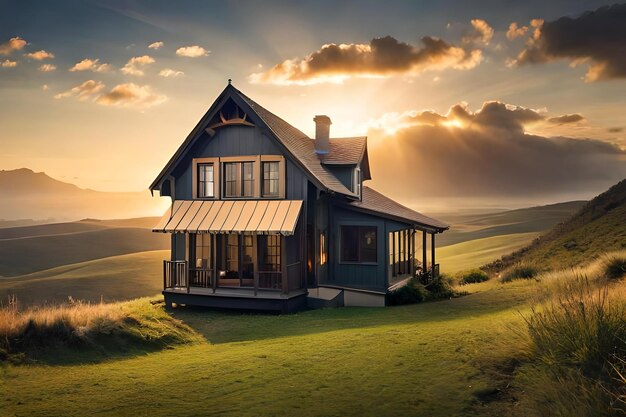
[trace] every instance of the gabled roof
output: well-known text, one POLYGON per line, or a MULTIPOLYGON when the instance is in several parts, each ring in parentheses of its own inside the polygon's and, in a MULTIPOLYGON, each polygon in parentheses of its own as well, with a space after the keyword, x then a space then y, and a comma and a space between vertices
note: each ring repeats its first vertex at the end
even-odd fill
POLYGON ((395 219, 405 222, 416 224, 416 225, 434 229, 438 232, 442 232, 448 229, 449 225, 433 218, 431 218, 404 206, 376 191, 369 187, 364 186, 362 190, 362 200, 349 202, 348 206, 370 212, 373 212, 384 217, 395 219))
POLYGON ((317 184, 329 191, 341 194, 353 198, 359 198, 346 187, 326 168, 322 164, 315 151, 314 141, 305 134, 282 119, 264 108, 231 85, 229 83, 209 110, 192 131, 150 187, 151 191, 156 189, 186 152, 201 135, 208 122, 219 109, 218 104, 222 103, 229 97, 242 104, 246 113, 254 113, 266 126, 285 149, 312 179, 317 184))
POLYGON ((329 153, 319 155, 319 158, 324 165, 356 165, 361 162, 366 149, 367 137, 363 136, 359 137, 337 138, 330 138, 329 143, 329 153))

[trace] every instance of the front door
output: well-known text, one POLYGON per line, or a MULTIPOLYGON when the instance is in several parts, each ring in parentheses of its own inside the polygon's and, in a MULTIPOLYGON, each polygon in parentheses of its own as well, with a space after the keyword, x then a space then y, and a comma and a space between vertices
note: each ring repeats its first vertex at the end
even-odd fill
POLYGON ((219 276, 218 285, 224 287, 254 287, 254 278, 255 252, 256 248, 254 235, 227 234, 219 236, 223 250, 223 268, 220 272, 219 276))

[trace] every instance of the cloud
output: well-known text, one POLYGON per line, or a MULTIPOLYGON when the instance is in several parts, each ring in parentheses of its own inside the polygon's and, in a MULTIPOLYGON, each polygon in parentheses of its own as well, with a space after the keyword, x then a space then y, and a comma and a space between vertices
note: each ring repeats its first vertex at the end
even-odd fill
POLYGON ((149 45, 148 46, 149 49, 152 49, 157 50, 164 46, 164 42, 160 41, 156 41, 158 42, 154 42, 149 45))
POLYGON ((184 72, 176 70, 171 69, 169 68, 165 68, 160 71, 158 75, 164 77, 176 77, 184 75, 184 72))
POLYGON ((43 91, 47 91, 49 88, 50 87, 46 84, 45 83, 42 87, 42 88, 43 91))
POLYGON ((486 102, 479 111, 471 112, 464 103, 452 106, 446 115, 430 112, 403 112, 386 120, 391 123, 398 118, 404 126, 397 130, 379 128, 374 122, 368 133, 370 137, 369 154, 375 183, 397 195, 406 195, 406 184, 414 184, 415 191, 422 197, 471 197, 510 196, 527 197, 560 193, 594 192, 626 177, 626 152, 614 145, 596 139, 575 139, 564 137, 547 137, 525 133, 524 126, 541 121, 545 117, 542 112, 499 102, 486 102))
POLYGON ((102 82, 93 80, 88 80, 83 83, 64 92, 56 94, 54 97, 56 99, 60 99, 64 98, 75 97, 80 101, 84 101, 97 94, 105 88, 105 86, 102 82))
POLYGON ((375 38, 368 44, 327 44, 305 57, 283 61, 265 72, 253 73, 248 78, 251 83, 269 83, 283 85, 306 85, 327 82, 340 83, 351 77, 387 77, 392 75, 405 74, 412 75, 431 70, 442 70, 450 68, 460 70, 475 68, 482 61, 482 52, 478 49, 468 49, 450 44, 443 40, 428 36, 421 38, 421 46, 417 47, 397 40, 390 36, 380 38, 375 38))
POLYGON ((51 64, 44 64, 39 67, 39 71, 44 72, 50 72, 56 70, 56 66, 51 64))
POLYGON ((153 91, 150 86, 146 85, 141 86, 133 83, 128 83, 115 86, 111 91, 98 97, 95 102, 102 105, 126 107, 147 108, 163 103, 168 98, 164 95, 161 95, 153 91))
POLYGON ((18 63, 16 61, 8 60, 9 59, 2 61, 0 65, 3 68, 11 68, 16 67, 18 63))
POLYGON ((129 60, 121 70, 121 72, 127 75, 142 76, 144 75, 144 71, 140 68, 153 63, 156 61, 153 58, 147 55, 142 55, 144 56, 134 57, 129 60))
POLYGON ((609 128, 606 130, 610 133, 621 133, 624 129, 621 127, 612 127, 614 128, 609 128))
POLYGON ((614 4, 616 5, 602 7, 594 11, 587 12, 577 17, 562 17, 552 22, 534 21, 530 23, 535 29, 532 37, 528 42, 526 48, 519 53, 515 61, 518 65, 543 63, 561 59, 569 60, 572 67, 583 63, 590 63, 584 79, 589 82, 622 78, 626 78, 626 4, 614 4))
POLYGON ((86 71, 88 70, 94 72, 106 72, 112 69, 111 65, 106 63, 100 64, 100 59, 91 60, 93 59, 86 58, 81 61, 77 62, 74 66, 69 69, 70 72, 82 71, 86 71))
POLYGON ((195 45, 193 46, 187 46, 181 47, 176 50, 176 54, 180 56, 195 58, 198 57, 207 56, 210 52, 202 47, 195 45))
POLYGON ((517 27, 519 26, 516 22, 512 22, 509 26, 508 30, 506 34, 507 39, 512 40, 513 40, 519 37, 523 37, 527 32, 529 28, 526 26, 517 27))
POLYGON ((472 19, 470 22, 472 27, 472 31, 463 37, 463 42, 468 43, 478 42, 482 43, 486 45, 490 42, 493 37, 494 31, 492 27, 483 19, 472 19))
POLYGON ((52 59, 56 56, 52 53, 48 52, 44 50, 40 50, 32 53, 28 53, 24 55, 25 57, 39 61, 47 59, 52 59))
POLYGON ((585 119, 581 114, 575 113, 573 114, 567 114, 547 119, 548 122, 555 124, 565 124, 576 123, 585 120, 585 119))
POLYGON ((14 37, 5 42, 0 45, 0 55, 10 55, 13 51, 17 51, 22 49, 26 46, 27 42, 23 39, 19 37, 14 37))

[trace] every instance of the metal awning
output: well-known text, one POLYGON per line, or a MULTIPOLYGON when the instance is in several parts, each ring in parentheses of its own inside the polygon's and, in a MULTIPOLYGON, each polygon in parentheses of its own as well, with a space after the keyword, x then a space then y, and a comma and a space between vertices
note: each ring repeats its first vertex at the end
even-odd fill
POLYGON ((302 200, 269 200, 223 201, 176 200, 152 231, 159 232, 182 233, 252 233, 293 235, 302 205, 302 200))

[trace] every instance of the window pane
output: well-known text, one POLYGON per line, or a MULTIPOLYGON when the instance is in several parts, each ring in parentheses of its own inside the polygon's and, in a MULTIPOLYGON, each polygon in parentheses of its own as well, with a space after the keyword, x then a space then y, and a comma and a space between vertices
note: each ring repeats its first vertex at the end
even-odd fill
POLYGON ((360 262, 377 262, 377 236, 376 227, 370 226, 360 226, 360 262))
POLYGON ((214 197, 213 171, 213 164, 198 164, 198 197, 202 198, 205 197, 214 197))
POLYGON ((358 246, 359 242, 358 235, 358 226, 341 226, 341 261, 346 262, 358 262, 358 246))
POLYGON ((264 162, 262 167, 263 173, 263 190, 262 194, 265 196, 277 196, 279 192, 279 162, 264 162))
POLYGON ((234 162, 224 164, 225 170, 225 191, 226 197, 237 197, 241 196, 241 183, 240 179, 241 171, 241 163, 235 162, 234 162))

